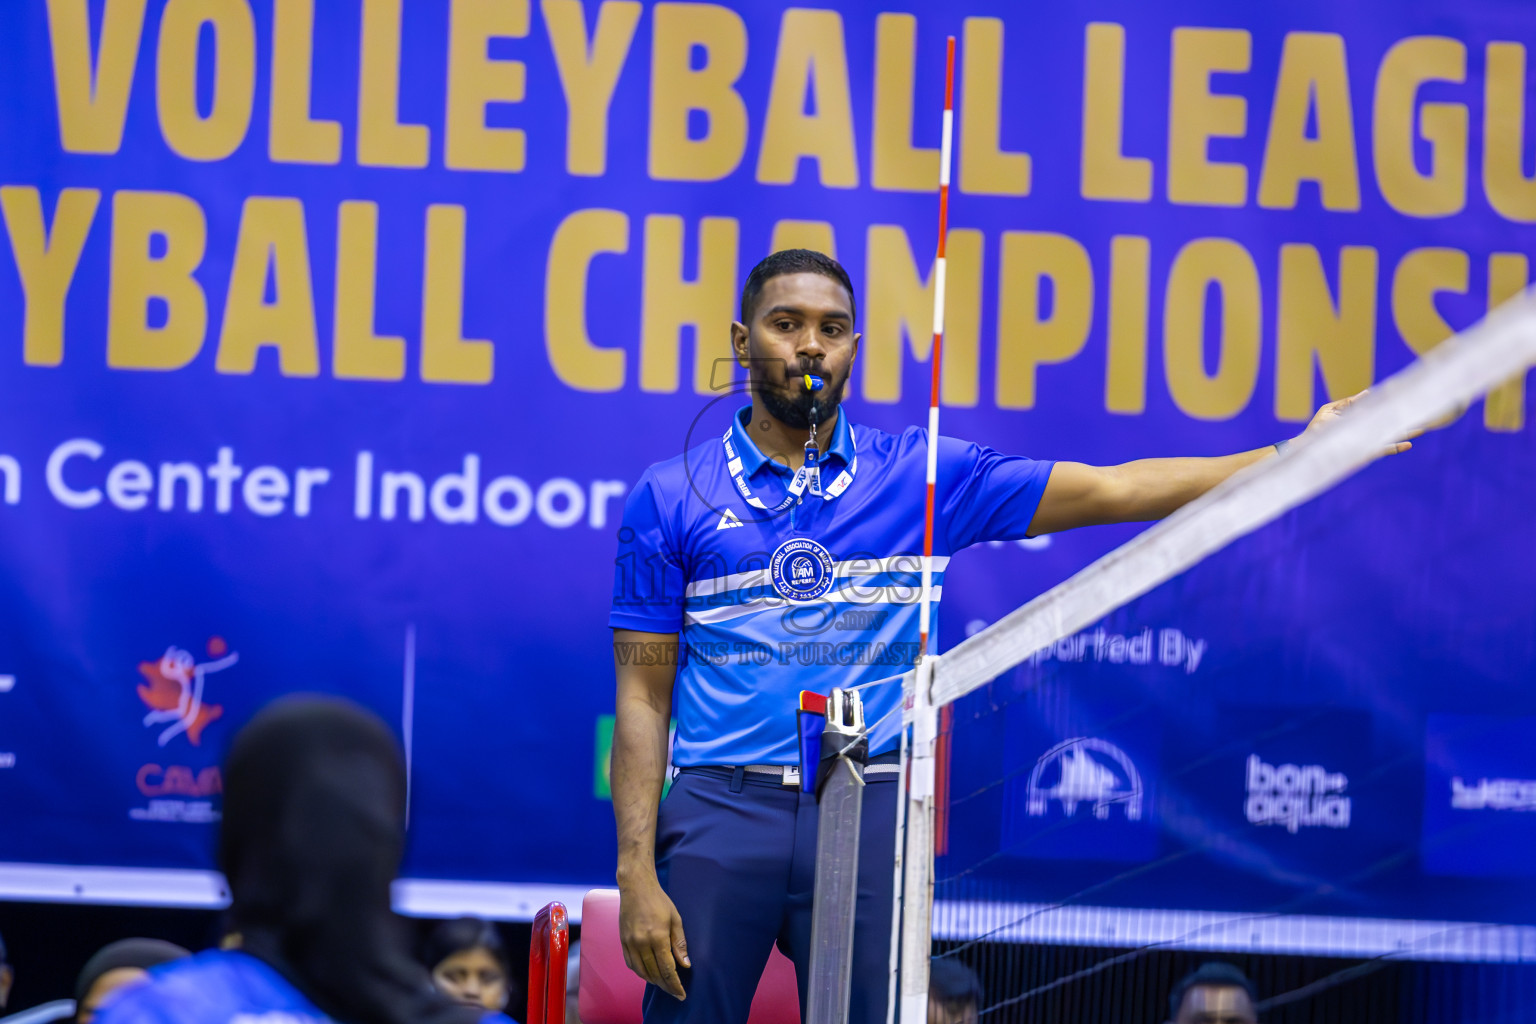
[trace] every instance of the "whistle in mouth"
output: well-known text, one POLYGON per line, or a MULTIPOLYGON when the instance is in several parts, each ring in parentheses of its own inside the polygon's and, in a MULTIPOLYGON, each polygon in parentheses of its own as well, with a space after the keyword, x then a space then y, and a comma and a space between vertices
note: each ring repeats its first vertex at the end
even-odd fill
POLYGON ((821 390, 824 386, 824 380, 819 376, 808 374, 801 375, 804 386, 807 391, 814 392, 821 390))

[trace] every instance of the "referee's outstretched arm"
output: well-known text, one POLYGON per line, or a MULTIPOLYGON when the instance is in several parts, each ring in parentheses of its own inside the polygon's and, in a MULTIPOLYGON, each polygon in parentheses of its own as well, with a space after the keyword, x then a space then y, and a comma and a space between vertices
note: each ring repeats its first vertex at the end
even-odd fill
MULTIPOLYGON (((1029 533, 1034 536, 1085 526, 1160 519, 1200 496, 1244 467, 1276 454, 1281 445, 1274 445, 1229 456, 1145 459, 1114 466, 1097 467, 1071 462, 1056 462, 1030 527, 1029 533)), ((1301 436, 1326 427, 1365 392, 1323 405, 1301 436)), ((1382 456, 1409 450, 1411 443, 1405 439, 1381 452, 1382 456)))
POLYGON ((676 965, 691 967, 680 915, 658 880, 655 858, 657 815, 668 758, 667 746, 674 680, 677 668, 677 635, 614 628, 613 635, 617 684, 615 725, 610 774, 618 837, 617 883, 621 892, 620 935, 628 967, 681 1001, 686 998, 676 965))

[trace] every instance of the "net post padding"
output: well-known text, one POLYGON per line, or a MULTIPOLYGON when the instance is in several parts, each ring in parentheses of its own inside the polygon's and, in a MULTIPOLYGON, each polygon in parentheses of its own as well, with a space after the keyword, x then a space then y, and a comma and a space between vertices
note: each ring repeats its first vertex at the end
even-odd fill
POLYGON ((931 704, 943 706, 978 688, 1057 641, 1077 633, 1236 540, 1325 491, 1376 459, 1385 448, 1421 427, 1459 411, 1492 388, 1536 362, 1536 288, 1505 303, 1477 325, 1448 340, 1375 387, 1334 424, 1279 454, 1245 469, 1049 591, 962 642, 945 654, 935 674, 931 704))
POLYGON ((834 687, 828 699, 823 737, 824 775, 817 783, 818 823, 806 1024, 848 1024, 850 1003, 850 984, 858 890, 859 849, 868 737, 859 693, 834 687), (825 753, 831 745, 839 748, 826 764, 825 753))

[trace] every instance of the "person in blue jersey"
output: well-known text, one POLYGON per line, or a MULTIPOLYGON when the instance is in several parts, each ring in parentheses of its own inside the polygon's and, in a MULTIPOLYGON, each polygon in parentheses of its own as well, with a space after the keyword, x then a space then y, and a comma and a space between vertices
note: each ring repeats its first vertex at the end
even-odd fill
POLYGON ((101 1009, 130 989, 147 981, 149 969, 190 955, 190 950, 170 942, 152 938, 127 938, 109 944, 96 952, 87 962, 77 977, 74 994, 75 1008, 74 1024, 92 1024, 101 1009))
MULTIPOLYGON (((896 810, 899 683, 917 654, 927 437, 919 427, 895 434, 851 423, 839 404, 859 349, 854 287, 837 261, 809 250, 786 250, 759 262, 744 281, 739 321, 730 326, 734 356, 747 369, 751 403, 736 412, 725 432, 646 470, 626 500, 610 615, 618 686, 611 780, 618 836, 620 931, 627 964, 646 980, 645 1021, 742 1023, 774 942, 795 962, 805 1005, 817 823, 814 800, 797 785, 797 693, 864 684, 866 720, 872 723, 862 825, 850 1021, 867 1024, 885 1021, 896 810), (670 756, 679 773, 662 802, 670 718, 677 726, 670 756), (799 470, 814 451, 819 487, 799 470), (807 390, 808 373, 825 381, 819 392, 807 390)), ((933 555, 935 598, 951 554, 981 541, 1018 539, 1093 524, 1154 520, 1167 515, 1240 470, 1275 453, 1274 446, 1224 457, 1148 459, 1105 468, 1021 457, 947 437, 938 437, 933 555)), ((1349 399, 1323 407, 1309 430, 1339 416, 1349 399)))
POLYGON ((227 759, 219 855, 231 896, 231 927, 241 935, 240 949, 208 951, 151 971, 150 980, 112 1003, 97 1018, 97 1024, 298 1024, 329 1021, 353 1024, 507 1024, 504 1015, 459 1004, 434 990, 425 969, 412 956, 408 930, 391 909, 390 892, 404 848, 405 777, 401 757, 389 729, 372 714, 339 699, 283 698, 257 714, 236 736, 227 759))

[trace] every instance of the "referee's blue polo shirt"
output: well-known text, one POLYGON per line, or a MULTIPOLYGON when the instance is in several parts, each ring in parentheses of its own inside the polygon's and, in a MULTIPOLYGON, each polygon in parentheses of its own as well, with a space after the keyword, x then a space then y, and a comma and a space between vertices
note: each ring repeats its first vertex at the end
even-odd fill
MULTIPOLYGON (((820 474, 825 497, 807 493, 779 514, 769 514, 789 494, 792 472, 765 457, 748 434, 750 407, 738 411, 728 432, 647 470, 627 498, 619 539, 610 627, 680 635, 674 705, 677 723, 672 759, 675 766, 798 764, 796 717, 799 690, 822 692, 901 675, 912 665, 918 647, 927 431, 913 427, 898 435, 852 424, 842 411, 820 474), (754 495, 766 508, 749 505, 743 492, 754 495)), ((940 436, 938 450, 934 548, 934 598, 938 598, 949 555, 974 543, 1026 537, 1054 463, 1001 454, 991 448, 940 436)), ((895 678, 862 692, 867 722, 884 719, 871 734, 872 755, 892 748, 898 735, 900 684, 895 678)), ((619 650, 618 657, 651 658, 656 651, 619 650)))

